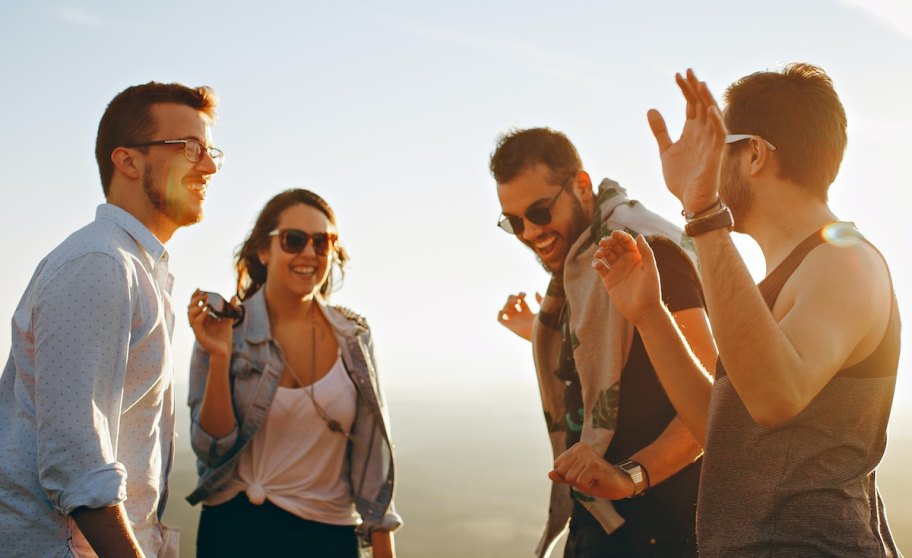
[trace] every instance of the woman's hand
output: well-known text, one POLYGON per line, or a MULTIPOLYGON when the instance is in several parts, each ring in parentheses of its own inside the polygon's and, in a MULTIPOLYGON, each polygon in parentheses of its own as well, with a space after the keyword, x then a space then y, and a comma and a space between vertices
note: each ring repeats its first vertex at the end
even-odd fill
POLYGON ((658 144, 666 186, 682 203, 686 212, 697 212, 710 206, 718 199, 722 156, 727 133, 721 112, 704 82, 698 81, 693 71, 688 69, 685 77, 676 73, 676 81, 686 100, 686 118, 682 134, 676 142, 671 141, 663 116, 653 108, 647 114, 648 122, 658 144))
MULTIPOLYGON (((531 341, 532 327, 536 314, 532 312, 525 300, 526 294, 521 292, 517 294, 508 296, 507 302, 498 314, 498 321, 504 326, 527 341, 531 341)), ((541 304, 542 296, 537 292, 535 296, 537 303, 541 304)))
POLYGON ((662 308, 661 289, 654 254, 643 236, 639 235, 635 241, 627 232, 616 230, 610 235, 601 239, 595 252, 592 266, 599 274, 613 304, 629 322, 635 325, 648 313, 662 308))
MULTIPOLYGON (((225 318, 214 318, 208 314, 207 294, 197 289, 192 296, 188 309, 188 318, 196 339, 202 348, 212 357, 222 357, 226 359, 230 356, 232 348, 232 320, 225 318)), ((232 299, 232 304, 237 304, 236 297, 232 299)))
POLYGON ((569 484, 579 491, 594 496, 616 500, 630 497, 635 491, 634 483, 629 476, 607 462, 586 443, 581 442, 574 445, 557 457, 554 463, 554 470, 549 473, 549 478, 554 481, 569 484))

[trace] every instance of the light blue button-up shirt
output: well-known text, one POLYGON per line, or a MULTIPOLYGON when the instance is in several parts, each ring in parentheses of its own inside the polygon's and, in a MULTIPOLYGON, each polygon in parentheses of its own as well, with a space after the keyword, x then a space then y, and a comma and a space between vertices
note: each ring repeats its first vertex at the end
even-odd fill
POLYGON ((69 515, 77 507, 100 508, 123 502, 139 543, 148 557, 158 555, 163 543, 159 517, 166 498, 174 429, 173 370, 171 348, 174 320, 170 296, 173 279, 168 270, 168 255, 160 241, 133 216, 116 206, 104 204, 97 208, 95 221, 71 235, 39 264, 13 316, 11 353, 0 378, 0 553, 4 556, 71 556, 90 548, 69 515))

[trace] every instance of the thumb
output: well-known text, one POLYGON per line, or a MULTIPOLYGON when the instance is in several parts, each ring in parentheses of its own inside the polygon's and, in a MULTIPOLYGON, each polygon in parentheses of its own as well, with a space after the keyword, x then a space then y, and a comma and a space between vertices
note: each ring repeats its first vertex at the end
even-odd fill
POLYGON ((636 240, 639 251, 643 259, 642 264, 649 269, 654 270, 656 269, 656 263, 654 253, 644 236, 641 234, 638 235, 636 240))
POLYGON ((672 145, 672 141, 669 135, 664 119, 658 110, 654 109, 650 109, 647 113, 647 119, 651 130, 657 142, 659 148, 659 152, 662 153, 672 145))
POLYGON ((543 299, 543 297, 539 292, 535 292, 535 296, 536 302, 540 305, 543 299))

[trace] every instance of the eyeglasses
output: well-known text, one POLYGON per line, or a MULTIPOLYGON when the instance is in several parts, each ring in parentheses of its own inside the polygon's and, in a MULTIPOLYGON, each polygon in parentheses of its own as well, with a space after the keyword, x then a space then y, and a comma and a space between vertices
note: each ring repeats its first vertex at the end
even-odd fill
POLYGON ((314 251, 317 256, 326 256, 337 239, 337 235, 329 233, 310 233, 296 229, 286 229, 282 230, 276 229, 269 233, 270 237, 279 237, 281 249, 290 254, 297 254, 303 251, 312 238, 314 251))
POLYGON ((203 159, 204 148, 219 170, 224 162, 224 154, 220 149, 213 147, 204 147, 197 139, 188 138, 184 139, 160 140, 125 146, 129 148, 145 147, 159 145, 163 145, 184 144, 184 155, 187 160, 193 163, 198 163, 203 159))
POLYGON ((725 143, 730 144, 741 141, 756 138, 763 140, 771 151, 775 151, 776 147, 768 141, 760 136, 751 134, 732 134, 726 136, 725 143))
POLYGON ((549 224, 552 220, 551 209, 560 195, 570 183, 577 173, 573 172, 567 179, 556 194, 547 205, 532 207, 526 210, 524 217, 503 214, 497 225, 503 230, 510 234, 519 235, 523 233, 524 229, 524 219, 527 219, 534 224, 541 226, 549 224))

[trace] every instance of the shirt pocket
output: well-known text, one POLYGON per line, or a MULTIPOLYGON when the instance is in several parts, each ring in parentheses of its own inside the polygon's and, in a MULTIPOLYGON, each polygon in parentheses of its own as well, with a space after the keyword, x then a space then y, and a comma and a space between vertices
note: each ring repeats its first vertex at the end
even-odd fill
POLYGON ((237 356, 232 359, 230 370, 230 378, 232 385, 232 397, 236 413, 240 413, 249 405, 257 390, 257 385, 261 379, 262 367, 248 358, 241 356, 237 356))

